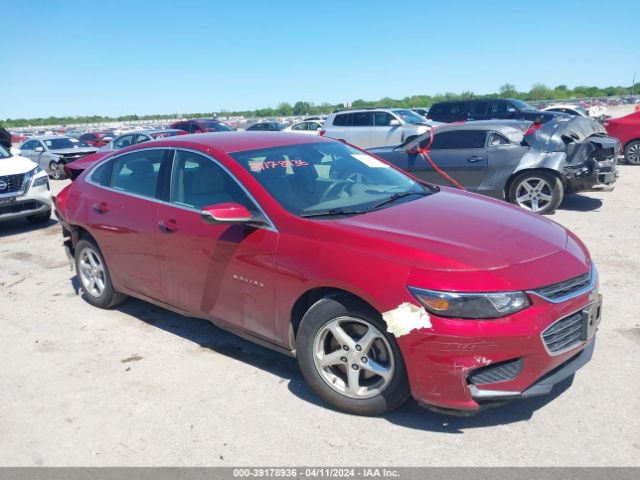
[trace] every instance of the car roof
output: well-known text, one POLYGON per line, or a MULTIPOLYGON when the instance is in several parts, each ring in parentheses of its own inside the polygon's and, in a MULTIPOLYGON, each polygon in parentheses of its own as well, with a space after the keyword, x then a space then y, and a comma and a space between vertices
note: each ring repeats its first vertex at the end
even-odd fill
POLYGON ((532 121, 526 120, 509 120, 494 119, 490 120, 480 120, 445 124, 437 127, 437 131, 448 130, 493 130, 500 131, 510 129, 516 129, 522 131, 524 131, 531 125, 532 121))
POLYGON ((336 141, 318 136, 302 135, 296 133, 272 132, 242 131, 242 132, 231 131, 229 132, 219 132, 184 135, 161 139, 155 141, 161 143, 170 143, 174 146, 178 146, 185 143, 185 147, 196 145, 218 149, 226 153, 230 153, 283 146, 291 145, 330 142, 336 141))
POLYGON ((65 135, 44 135, 42 136, 35 136, 30 138, 30 140, 44 140, 63 139, 71 139, 78 140, 74 137, 72 137, 65 135))

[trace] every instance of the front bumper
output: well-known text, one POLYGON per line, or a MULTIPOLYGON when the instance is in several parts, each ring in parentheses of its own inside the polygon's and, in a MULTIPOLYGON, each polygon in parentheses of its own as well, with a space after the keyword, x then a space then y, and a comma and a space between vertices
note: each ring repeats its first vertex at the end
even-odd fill
POLYGON ((578 167, 565 167, 563 171, 566 181, 566 189, 568 192, 589 191, 612 191, 619 174, 617 158, 615 156, 606 160, 598 161, 593 159, 578 167))
POLYGON ((568 348, 552 353, 547 349, 542 334, 559 321, 600 303, 596 290, 590 290, 562 303, 552 303, 530 293, 532 306, 511 316, 500 319, 479 321, 444 319, 431 316, 432 328, 417 330, 397 338, 406 363, 412 396, 422 405, 437 411, 459 415, 471 415, 485 408, 502 404, 513 400, 548 394, 555 385, 574 373, 591 359, 595 341, 594 333, 600 318, 599 308, 591 332, 568 348), (511 368, 509 375, 492 379, 490 375, 481 382, 476 382, 477 375, 502 365, 511 368))
POLYGON ((40 214, 52 209, 52 201, 48 183, 35 187, 30 186, 33 179, 29 179, 29 185, 25 192, 18 195, 0 195, 0 221, 40 214))

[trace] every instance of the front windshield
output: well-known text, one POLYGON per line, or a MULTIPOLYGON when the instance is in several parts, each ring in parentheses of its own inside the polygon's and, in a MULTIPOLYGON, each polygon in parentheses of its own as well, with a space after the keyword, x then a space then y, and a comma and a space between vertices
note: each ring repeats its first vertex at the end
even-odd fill
POLYGON ((77 139, 73 138, 56 138, 52 139, 48 139, 42 140, 49 150, 65 149, 80 148, 88 147, 90 146, 81 141, 77 139))
POLYGON ((7 158, 11 157, 10 153, 8 153, 1 145, 0 148, 0 158, 7 158))
POLYGON ((410 201, 433 192, 409 177, 370 155, 338 142, 321 142, 239 152, 232 155, 283 207, 293 214, 301 216, 313 216, 324 213, 332 215, 363 213, 382 206, 378 204, 398 200, 410 201))
POLYGON ((402 120, 408 123, 414 124, 421 123, 425 123, 425 118, 410 110, 398 109, 393 111, 395 114, 402 118, 402 120))
POLYGON ((536 110, 534 107, 525 102, 521 100, 515 99, 510 99, 511 103, 516 106, 519 110, 536 110))

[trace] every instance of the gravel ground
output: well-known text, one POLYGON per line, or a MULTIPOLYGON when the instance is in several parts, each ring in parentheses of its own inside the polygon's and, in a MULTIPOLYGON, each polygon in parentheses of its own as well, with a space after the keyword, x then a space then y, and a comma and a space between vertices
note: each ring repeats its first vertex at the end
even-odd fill
MULTIPOLYGON (((346 415, 328 408, 305 386, 294 360, 246 342, 205 322, 176 315, 135 299, 110 312, 91 307, 77 294, 78 284, 68 266, 61 244, 60 228, 54 221, 40 229, 17 220, 0 225, 0 285, 2 290, 0 318, 0 466, 35 465, 60 466, 306 465, 589 466, 640 466, 640 389, 638 385, 640 358, 640 319, 635 311, 640 283, 640 206, 635 197, 640 188, 640 169, 624 165, 615 191, 569 196, 552 219, 575 231, 589 247, 599 269, 605 306, 593 361, 576 375, 572 385, 557 389, 550 397, 522 401, 469 418, 446 417, 423 409, 411 402, 383 418, 365 418, 346 415)), ((57 192, 66 182, 54 182, 57 192)))

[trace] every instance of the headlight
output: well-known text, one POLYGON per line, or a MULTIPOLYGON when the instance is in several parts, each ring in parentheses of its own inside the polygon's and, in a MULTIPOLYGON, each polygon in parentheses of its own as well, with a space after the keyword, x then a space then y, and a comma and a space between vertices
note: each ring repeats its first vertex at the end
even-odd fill
POLYGON ((489 319, 503 317, 527 308, 530 304, 528 297, 524 292, 471 293, 455 293, 421 289, 412 287, 408 287, 413 296, 430 312, 439 316, 466 319, 489 319))
POLYGON ((31 174, 32 176, 37 174, 43 171, 43 170, 38 164, 31 172, 31 174))
POLYGON ((48 175, 47 177, 46 175, 39 178, 34 179, 32 185, 32 187, 36 187, 49 184, 48 183, 48 175))

